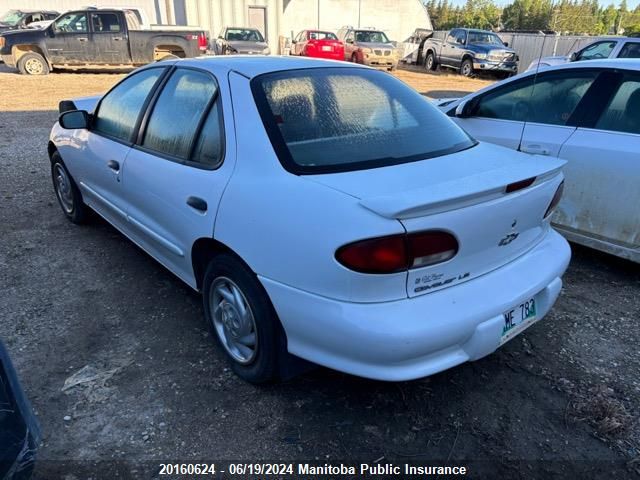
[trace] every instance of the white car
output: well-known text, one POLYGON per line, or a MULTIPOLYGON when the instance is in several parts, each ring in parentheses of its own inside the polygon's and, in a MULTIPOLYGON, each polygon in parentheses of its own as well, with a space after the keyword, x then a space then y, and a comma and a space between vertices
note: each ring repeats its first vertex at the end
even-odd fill
POLYGON ((640 187, 640 60, 617 59, 579 62, 551 67, 540 72, 528 72, 508 80, 495 84, 461 99, 441 101, 439 106, 474 138, 535 155, 568 160, 564 170, 566 177, 564 196, 552 220, 554 224, 569 240, 640 263, 640 187))
POLYGON ((393 76, 360 65, 293 57, 247 57, 229 56, 159 62, 133 72, 101 98, 81 99, 54 124, 48 147, 57 199, 69 221, 81 223, 89 206, 194 289, 203 292, 205 316, 238 375, 253 383, 277 379, 297 357, 355 375, 385 380, 405 380, 426 376, 486 355, 547 314, 559 294, 571 253, 567 242, 551 228, 549 218, 561 195, 564 162, 553 158, 532 158, 491 144, 478 144, 429 102, 393 76))
POLYGON ((574 52, 569 55, 543 57, 533 60, 527 69, 527 71, 538 68, 542 69, 551 66, 559 65, 572 62, 611 58, 640 58, 640 38, 624 37, 613 37, 611 38, 605 38, 589 44, 579 50, 574 52))

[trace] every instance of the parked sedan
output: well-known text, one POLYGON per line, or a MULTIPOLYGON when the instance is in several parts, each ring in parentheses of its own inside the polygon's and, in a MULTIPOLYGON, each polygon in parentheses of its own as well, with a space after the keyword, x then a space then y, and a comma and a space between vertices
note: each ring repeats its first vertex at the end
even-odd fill
POLYGON ((493 85, 461 99, 440 101, 441 108, 475 138, 536 155, 532 158, 560 158, 568 161, 564 171, 567 179, 564 196, 553 218, 554 224, 568 239, 640 263, 640 217, 637 206, 640 200, 640 60, 618 60, 586 61, 549 67, 540 72, 530 71, 511 80, 493 85))
POLYGON ((295 55, 338 60, 344 60, 344 45, 337 37, 334 33, 316 30, 304 30, 297 35, 293 41, 291 54, 295 55))
POLYGON ((135 71, 101 98, 81 99, 54 124, 48 145, 54 188, 64 215, 75 224, 83 222, 90 207, 203 296, 205 318, 237 374, 248 381, 262 382, 280 378, 299 358, 349 373, 385 381, 419 378, 486 355, 546 315, 557 298, 570 255, 568 243, 550 227, 549 219, 561 195, 564 162, 554 158, 532 158, 491 144, 479 144, 410 87, 390 75, 363 66, 311 59, 236 56, 159 62, 135 71))
POLYGON ((226 27, 222 29, 215 42, 213 50, 216 55, 253 54, 259 54, 270 55, 270 50, 262 34, 259 30, 254 28, 234 27, 226 27))

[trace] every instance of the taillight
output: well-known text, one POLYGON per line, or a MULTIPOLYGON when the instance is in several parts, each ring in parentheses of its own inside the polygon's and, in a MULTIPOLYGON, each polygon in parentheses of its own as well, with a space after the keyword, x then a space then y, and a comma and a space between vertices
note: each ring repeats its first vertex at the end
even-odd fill
POLYGON ((547 219, 546 218, 551 215, 560 201, 563 193, 564 185, 564 179, 558 187, 545 213, 543 218, 547 219))
POLYGON ((207 38, 205 33, 201 33, 198 37, 198 45, 200 50, 206 50, 208 45, 207 44, 207 38))
POLYGON ((344 246, 338 249, 336 253, 336 258, 341 264, 350 269, 363 273, 393 273, 408 269, 408 259, 406 239, 404 234, 359 241, 344 246))
POLYGON ((532 177, 527 179, 512 183, 507 185, 505 189, 505 193, 511 193, 528 187, 534 183, 536 178, 537 177, 532 177))
POLYGON ((454 257, 458 250, 458 243, 454 236, 446 232, 440 231, 426 231, 416 233, 395 235, 364 240, 351 243, 339 248, 336 253, 336 259, 343 265, 352 270, 363 273, 381 274, 394 273, 410 269, 423 267, 446 261, 454 257))

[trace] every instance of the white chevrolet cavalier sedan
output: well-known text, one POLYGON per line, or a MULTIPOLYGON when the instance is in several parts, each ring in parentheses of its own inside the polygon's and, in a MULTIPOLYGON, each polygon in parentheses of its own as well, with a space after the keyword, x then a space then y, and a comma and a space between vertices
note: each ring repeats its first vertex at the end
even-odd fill
POLYGON ((477 142, 416 92, 389 74, 357 65, 298 58, 220 57, 160 62, 134 71, 104 96, 62 103, 60 120, 53 128, 48 146, 55 190, 64 214, 75 224, 83 221, 90 207, 193 288, 203 293, 205 316, 236 373, 251 383, 281 378, 299 358, 352 374, 382 380, 404 380, 423 377, 488 354, 546 315, 558 296, 570 255, 568 243, 550 227, 550 217, 563 191, 562 159, 526 156, 501 147, 477 142))

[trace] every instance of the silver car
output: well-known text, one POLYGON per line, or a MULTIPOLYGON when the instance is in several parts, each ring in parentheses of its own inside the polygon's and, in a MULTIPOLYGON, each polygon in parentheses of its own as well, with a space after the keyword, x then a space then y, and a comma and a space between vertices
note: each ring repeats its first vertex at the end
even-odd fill
POLYGON ((241 27, 224 27, 221 31, 215 42, 214 51, 216 55, 253 54, 270 55, 270 50, 262 34, 258 29, 241 27))

